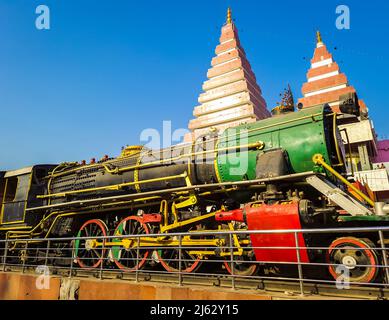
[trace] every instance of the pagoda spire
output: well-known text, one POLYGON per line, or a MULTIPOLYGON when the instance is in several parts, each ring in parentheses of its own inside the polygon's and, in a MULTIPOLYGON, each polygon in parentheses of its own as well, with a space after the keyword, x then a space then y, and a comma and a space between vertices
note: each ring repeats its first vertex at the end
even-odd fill
MULTIPOLYGON (((335 62, 332 55, 328 50, 322 39, 320 31, 316 32, 317 43, 311 63, 311 66, 307 74, 307 82, 303 84, 302 89, 303 98, 299 99, 299 103, 304 108, 327 103, 332 107, 333 111, 340 113, 340 105, 342 100, 357 93, 354 87, 350 86, 347 78, 345 74, 341 72, 339 65, 335 62)), ((361 110, 366 110, 366 106, 362 100, 359 100, 359 106, 361 110)))
POLYGON ((232 11, 230 7, 229 7, 227 11, 227 24, 232 24, 233 20, 232 19, 232 11))
POLYGON ((317 30, 316 35, 317 42, 317 46, 319 46, 323 45, 322 37, 320 32, 321 31, 317 30))
POLYGON ((221 134, 225 129, 245 123, 254 122, 271 116, 256 80, 254 73, 239 40, 238 31, 233 22, 231 9, 229 8, 227 12, 227 21, 222 28, 220 39, 215 51, 216 56, 212 59, 211 66, 207 74, 207 81, 204 82, 202 87, 203 91, 198 98, 199 105, 194 108, 193 114, 196 118, 189 122, 190 136, 185 137, 185 141, 190 141, 204 134, 217 131, 221 134))

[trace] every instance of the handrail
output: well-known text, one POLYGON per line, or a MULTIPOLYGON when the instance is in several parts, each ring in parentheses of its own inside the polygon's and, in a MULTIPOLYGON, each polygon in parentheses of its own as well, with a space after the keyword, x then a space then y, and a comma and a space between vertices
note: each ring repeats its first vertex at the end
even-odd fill
MULTIPOLYGON (((212 231, 196 231, 195 236, 223 236, 227 235, 268 234, 295 234, 293 233, 303 234, 344 233, 369 233, 382 231, 383 232, 389 232, 389 227, 361 227, 325 228, 303 229, 286 229, 264 230, 234 230, 212 231)), ((135 238, 150 237, 154 238, 166 237, 167 235, 170 237, 178 237, 193 236, 195 232, 173 232, 171 233, 161 233, 155 234, 151 233, 147 234, 121 235, 104 236, 68 237, 44 238, 24 239, 20 239, 20 241, 60 241, 88 239, 106 240, 111 239, 135 238)), ((7 242, 15 242, 17 239, 8 240, 0 239, 0 243, 7 242)))

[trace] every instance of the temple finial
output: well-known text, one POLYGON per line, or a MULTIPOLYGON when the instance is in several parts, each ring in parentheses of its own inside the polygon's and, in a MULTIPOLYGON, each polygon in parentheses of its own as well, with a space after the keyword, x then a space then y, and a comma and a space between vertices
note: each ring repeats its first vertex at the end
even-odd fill
POLYGON ((290 86, 288 83, 288 87, 284 89, 284 93, 279 95, 283 98, 282 99, 278 106, 273 109, 271 111, 274 116, 284 114, 295 111, 294 100, 293 94, 290 86))
POLYGON ((320 32, 319 29, 316 33, 317 39, 317 44, 322 44, 323 42, 322 41, 322 37, 320 32))
POLYGON ((232 11, 230 7, 229 6, 227 13, 227 24, 231 24, 232 22, 232 11))

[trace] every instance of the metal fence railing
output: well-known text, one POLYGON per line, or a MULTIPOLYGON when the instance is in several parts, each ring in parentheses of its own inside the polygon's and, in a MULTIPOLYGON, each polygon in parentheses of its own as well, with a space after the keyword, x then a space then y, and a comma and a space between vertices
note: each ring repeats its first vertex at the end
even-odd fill
POLYGON ((225 285, 238 289, 246 284, 261 281, 272 280, 292 282, 299 286, 299 294, 304 294, 306 286, 310 284, 320 284, 333 286, 339 289, 347 289, 357 287, 372 287, 384 290, 389 287, 388 241, 389 227, 373 227, 369 228, 346 228, 301 230, 233 231, 204 232, 200 231, 183 233, 146 234, 74 237, 68 238, 18 239, 0 240, 0 270, 22 272, 45 270, 51 273, 60 271, 72 277, 90 274, 102 279, 113 275, 121 279, 130 274, 132 280, 139 282, 160 277, 168 277, 168 281, 183 285, 198 282, 206 283, 207 279, 225 280, 225 285), (254 237, 261 239, 271 237, 275 240, 288 237, 294 240, 292 245, 279 245, 274 240, 274 245, 252 245, 254 237), (257 257, 275 256, 279 257, 275 260, 264 260, 257 257), (199 242, 192 239, 202 240, 204 245, 200 246, 199 242), (237 241, 243 245, 237 248, 237 241), (308 244, 302 245, 302 240, 308 244), (285 260, 278 258, 285 256, 285 260))

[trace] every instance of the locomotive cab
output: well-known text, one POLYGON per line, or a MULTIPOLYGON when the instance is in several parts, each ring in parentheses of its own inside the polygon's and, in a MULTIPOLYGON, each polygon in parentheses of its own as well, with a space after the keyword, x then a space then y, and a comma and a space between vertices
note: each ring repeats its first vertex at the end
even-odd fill
POLYGON ((37 205, 44 205, 43 200, 36 199, 36 195, 41 193, 44 191, 45 185, 43 179, 54 166, 48 165, 39 165, 37 166, 29 167, 13 171, 3 172, 0 176, 0 193, 1 207, 0 226, 4 228, 12 226, 21 225, 26 227, 35 225, 36 221, 38 217, 32 215, 30 216, 26 216, 25 209, 29 207, 37 205))

